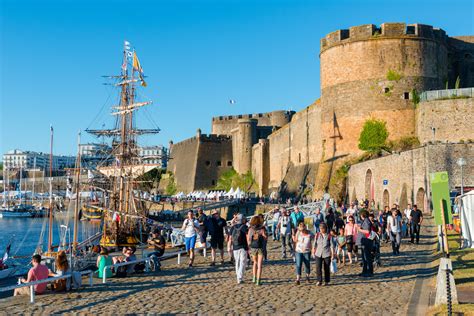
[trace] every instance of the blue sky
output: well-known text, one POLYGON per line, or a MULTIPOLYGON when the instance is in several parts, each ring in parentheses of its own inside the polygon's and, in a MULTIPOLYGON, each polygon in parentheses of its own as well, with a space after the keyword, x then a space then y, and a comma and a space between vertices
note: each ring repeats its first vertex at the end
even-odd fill
MULTIPOLYGON (((146 75, 148 87, 141 90, 141 97, 155 102, 138 118, 144 127, 153 127, 155 121, 162 131, 159 135, 140 139, 142 145, 167 144, 171 138, 176 142, 194 135, 198 127, 209 134, 212 116, 263 112, 282 109, 301 110, 319 97, 319 40, 326 34, 335 30, 361 24, 391 22, 422 23, 441 27, 450 35, 473 35, 473 2, 469 0, 391 1, 302 1, 298 0, 238 1, 234 0, 142 1, 39 1, 1 0, 0 82, 1 124, 0 152, 15 148, 40 151, 49 151, 49 124, 53 123, 55 130, 55 154, 76 154, 76 133, 80 130, 114 124, 108 108, 117 101, 117 93, 112 87, 104 85, 105 79, 101 75, 116 74, 120 71, 123 40, 128 40, 135 47, 146 75), (236 104, 229 104, 229 99, 237 100, 236 104)), ((83 136, 83 142, 94 141, 92 136, 83 136)))

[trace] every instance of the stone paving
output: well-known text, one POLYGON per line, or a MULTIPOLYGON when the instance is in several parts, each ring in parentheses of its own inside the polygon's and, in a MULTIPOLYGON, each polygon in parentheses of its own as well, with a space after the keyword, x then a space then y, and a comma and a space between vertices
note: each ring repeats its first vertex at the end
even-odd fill
POLYGON ((433 270, 425 265, 433 260, 432 251, 434 243, 435 228, 430 219, 422 229, 422 238, 419 245, 411 245, 406 238, 402 244, 400 256, 392 256, 390 244, 382 245, 382 267, 376 268, 374 277, 367 279, 356 276, 362 271, 358 264, 342 266, 336 275, 332 276, 331 285, 326 287, 317 287, 314 278, 315 263, 311 263, 313 283, 304 282, 299 286, 294 283, 295 273, 294 262, 290 259, 281 259, 279 243, 269 242, 269 262, 264 265, 262 285, 258 287, 251 282, 251 269, 247 270, 244 284, 237 285, 233 266, 229 265, 210 267, 208 259, 198 255, 196 267, 188 268, 185 263, 178 267, 175 259, 169 260, 161 273, 139 275, 122 279, 111 279, 107 285, 101 285, 99 279, 93 287, 86 287, 77 292, 48 294, 37 297, 37 303, 30 304, 27 297, 13 297, 0 300, 0 315, 9 314, 50 314, 57 313, 86 315, 93 314, 210 314, 284 314, 371 315, 404 315, 413 313, 408 308, 417 277, 433 276, 433 270))

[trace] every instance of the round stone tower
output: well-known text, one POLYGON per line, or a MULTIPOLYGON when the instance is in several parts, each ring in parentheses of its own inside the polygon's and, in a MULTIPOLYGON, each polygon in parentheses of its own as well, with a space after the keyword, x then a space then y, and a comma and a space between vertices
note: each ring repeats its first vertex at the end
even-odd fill
POLYGON ((235 166, 236 171, 241 174, 245 173, 251 169, 252 165, 252 147, 257 141, 257 127, 258 119, 238 119, 238 129, 235 141, 236 142, 232 145, 236 147, 234 152, 237 156, 237 160, 235 166))
POLYGON ((376 118, 386 121, 390 139, 415 135, 415 105, 413 101, 414 91, 420 92, 426 90, 439 89, 444 87, 448 74, 448 57, 447 36, 443 30, 420 24, 408 25, 404 23, 385 23, 379 28, 371 24, 353 27, 348 30, 339 30, 331 33, 321 40, 320 62, 321 66, 321 79, 322 133, 324 148, 324 160, 334 158, 330 161, 335 161, 342 157, 360 154, 358 139, 364 123, 368 118, 376 118))
POLYGON ((283 126, 290 122, 291 118, 294 113, 295 112, 289 111, 272 111, 270 114, 270 121, 272 126, 282 127, 283 126))

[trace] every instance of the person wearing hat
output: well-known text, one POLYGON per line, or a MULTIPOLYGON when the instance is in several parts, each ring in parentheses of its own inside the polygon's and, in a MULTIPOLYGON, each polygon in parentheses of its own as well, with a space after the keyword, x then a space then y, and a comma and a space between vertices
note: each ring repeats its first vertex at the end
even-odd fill
POLYGON ((161 233, 160 229, 155 229, 147 241, 149 249, 153 250, 147 254, 147 257, 151 257, 152 262, 155 269, 155 271, 159 271, 161 268, 159 257, 163 256, 163 255, 165 251, 166 244, 166 240, 165 239, 161 233))
MULTIPOLYGON (((98 272, 98 277, 102 279, 104 272, 104 268, 105 266, 109 266, 113 264, 113 260, 112 259, 109 255, 107 248, 103 247, 101 250, 100 254, 97 259, 96 266, 97 264, 98 270, 95 272, 98 272)), ((107 278, 113 277, 112 276, 112 272, 110 268, 106 269, 105 273, 107 278)))
POLYGON ((221 256, 221 264, 224 265, 224 231, 227 224, 225 220, 220 216, 217 210, 212 211, 212 216, 209 222, 209 232, 211 236, 211 266, 215 266, 216 256, 216 250, 219 249, 221 256))

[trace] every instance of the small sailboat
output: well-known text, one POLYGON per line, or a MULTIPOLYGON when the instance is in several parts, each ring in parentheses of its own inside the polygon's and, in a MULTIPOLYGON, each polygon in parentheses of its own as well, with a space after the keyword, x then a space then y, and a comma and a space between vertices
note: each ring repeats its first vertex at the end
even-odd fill
POLYGON ((9 258, 9 254, 11 247, 12 240, 10 242, 6 248, 5 252, 3 256, 0 260, 0 279, 2 279, 14 276, 17 271, 19 267, 16 265, 8 263, 7 265, 7 262, 9 258))

